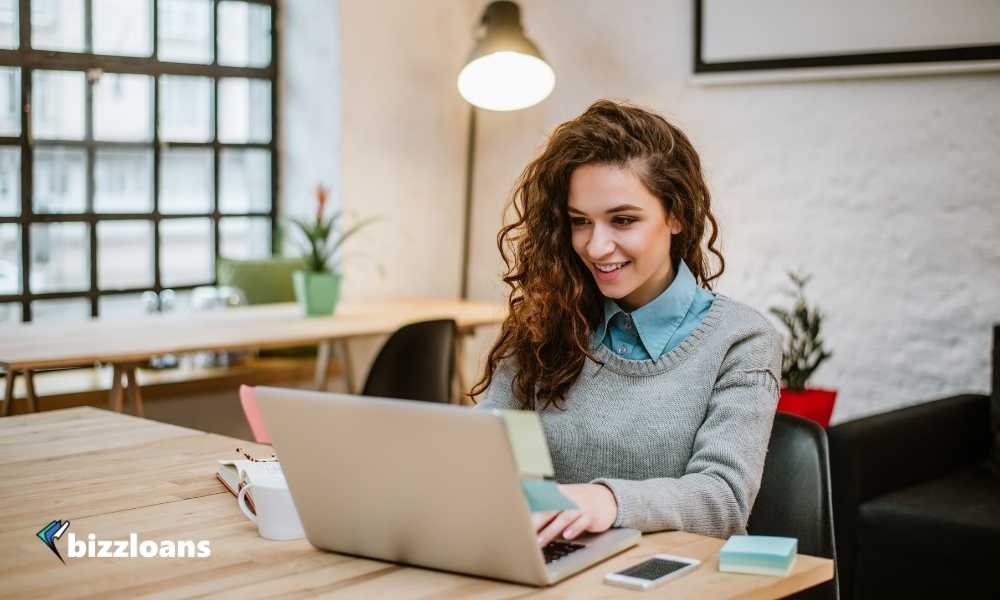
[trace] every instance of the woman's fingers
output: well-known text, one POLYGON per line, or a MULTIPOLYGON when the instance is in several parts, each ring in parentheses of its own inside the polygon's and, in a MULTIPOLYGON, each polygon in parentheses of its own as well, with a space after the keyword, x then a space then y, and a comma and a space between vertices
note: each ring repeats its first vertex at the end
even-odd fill
POLYGON ((539 546, 544 546, 556 538, 565 528, 578 520, 583 513, 578 510, 561 511, 557 517, 544 527, 538 537, 539 546))
POLYGON ((537 512, 531 514, 532 522, 535 532, 539 532, 555 518, 559 513, 559 511, 550 511, 548 512, 537 512))
POLYGON ((583 512, 580 517, 565 528, 562 533, 565 540, 572 540, 588 529, 593 522, 593 515, 588 512, 583 512))

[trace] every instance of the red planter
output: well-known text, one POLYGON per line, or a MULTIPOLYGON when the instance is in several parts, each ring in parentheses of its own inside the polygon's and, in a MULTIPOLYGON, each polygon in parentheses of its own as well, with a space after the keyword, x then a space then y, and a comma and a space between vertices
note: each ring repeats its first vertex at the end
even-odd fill
POLYGON ((793 391, 782 387, 780 394, 777 410, 793 414, 807 418, 816 422, 824 428, 828 427, 837 394, 836 390, 814 389, 806 389, 802 391, 793 391))

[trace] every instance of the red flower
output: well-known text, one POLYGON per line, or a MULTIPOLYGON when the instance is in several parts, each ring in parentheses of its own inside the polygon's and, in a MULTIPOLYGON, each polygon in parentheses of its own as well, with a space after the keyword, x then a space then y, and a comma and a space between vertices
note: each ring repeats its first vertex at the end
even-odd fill
POLYGON ((328 198, 329 189, 320 184, 318 184, 315 191, 317 202, 316 216, 317 222, 321 221, 328 198))

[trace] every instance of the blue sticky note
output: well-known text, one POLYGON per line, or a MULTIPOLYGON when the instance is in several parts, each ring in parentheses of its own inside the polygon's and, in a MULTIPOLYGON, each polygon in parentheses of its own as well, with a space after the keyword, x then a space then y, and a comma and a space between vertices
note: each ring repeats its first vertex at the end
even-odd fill
POLYGON ((576 509, 577 505, 560 492, 557 482, 551 480, 535 479, 521 479, 522 489, 531 511, 538 512, 558 511, 576 509))

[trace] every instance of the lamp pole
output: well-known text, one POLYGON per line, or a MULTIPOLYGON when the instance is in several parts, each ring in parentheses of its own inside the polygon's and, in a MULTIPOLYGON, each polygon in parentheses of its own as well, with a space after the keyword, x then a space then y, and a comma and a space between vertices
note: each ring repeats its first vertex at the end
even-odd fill
POLYGON ((470 254, 471 248, 471 231, 476 142, 477 130, 477 107, 470 104, 465 171, 463 240, 462 255, 461 292, 460 299, 468 299, 470 254))

